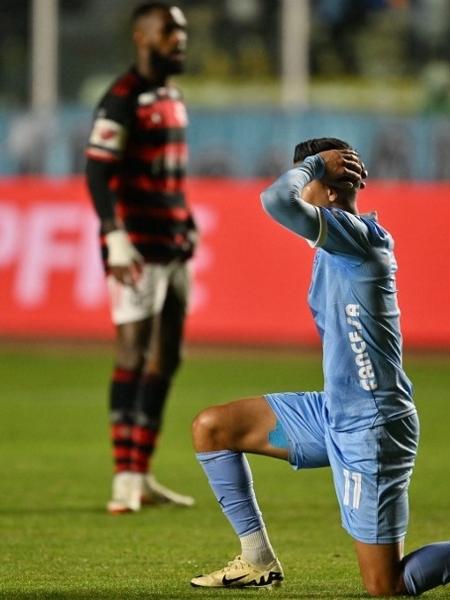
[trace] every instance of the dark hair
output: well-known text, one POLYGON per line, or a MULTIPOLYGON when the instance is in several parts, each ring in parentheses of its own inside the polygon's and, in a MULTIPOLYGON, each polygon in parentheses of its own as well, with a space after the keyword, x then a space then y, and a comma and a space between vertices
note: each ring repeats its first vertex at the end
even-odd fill
POLYGON ((350 145, 344 141, 336 138, 326 137, 328 138, 316 138, 304 141, 296 145, 294 152, 294 163, 300 162, 309 156, 311 156, 323 151, 332 150, 351 149, 350 145))
POLYGON ((148 15, 155 11, 162 10, 167 11, 169 10, 169 6, 163 2, 159 2, 155 1, 156 2, 147 2, 139 5, 133 10, 131 18, 131 22, 134 24, 140 17, 148 15))

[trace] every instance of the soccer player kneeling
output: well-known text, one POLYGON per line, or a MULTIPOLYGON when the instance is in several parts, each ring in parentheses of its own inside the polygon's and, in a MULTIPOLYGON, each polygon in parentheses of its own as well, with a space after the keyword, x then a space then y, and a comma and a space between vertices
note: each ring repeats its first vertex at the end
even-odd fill
POLYGON ((325 388, 320 392, 274 393, 209 408, 198 414, 193 425, 194 447, 217 500, 241 542, 241 553, 224 568, 192 578, 191 585, 202 587, 272 587, 280 584, 284 577, 282 568, 270 543, 254 493, 250 469, 244 453, 249 452, 288 460, 295 469, 331 466, 344 529, 354 538, 362 578, 369 595, 415 595, 450 581, 450 541, 430 544, 404 556, 403 547, 408 518, 408 489, 417 450, 419 427, 416 409, 412 399, 412 386, 402 367, 402 347, 395 279, 396 266, 392 237, 377 221, 375 214, 358 215, 357 196, 367 174, 356 152, 339 139, 322 138, 301 143, 295 148, 294 166, 262 194, 262 203, 268 214, 283 226, 307 240, 316 249, 309 298, 309 304, 322 339, 325 388))

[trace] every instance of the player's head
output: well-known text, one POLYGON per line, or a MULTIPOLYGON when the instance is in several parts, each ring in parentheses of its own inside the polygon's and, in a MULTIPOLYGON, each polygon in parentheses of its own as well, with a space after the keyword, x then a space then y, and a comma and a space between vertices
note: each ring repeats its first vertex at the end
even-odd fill
POLYGON ((149 74, 163 77, 183 72, 185 63, 187 39, 186 27, 187 21, 181 9, 176 6, 171 6, 161 2, 148 2, 137 6, 132 15, 133 39, 137 52, 138 64, 144 71, 147 66, 149 74))
MULTIPOLYGON (((318 180, 314 180, 303 188, 302 194, 302 198, 311 204, 318 206, 325 206, 336 205, 341 207, 350 209, 355 206, 357 187, 350 190, 340 188, 336 185, 332 186, 318 180)), ((296 145, 294 152, 294 157, 293 161, 295 165, 301 164, 306 158, 327 150, 354 150, 347 142, 337 138, 325 137, 323 138, 315 138, 307 140, 296 145)))
POLYGON ((325 137, 327 138, 314 138, 297 144, 294 151, 294 164, 303 162, 308 156, 312 156, 321 152, 329 150, 343 150, 348 149, 352 150, 352 147, 346 142, 337 138, 325 137))

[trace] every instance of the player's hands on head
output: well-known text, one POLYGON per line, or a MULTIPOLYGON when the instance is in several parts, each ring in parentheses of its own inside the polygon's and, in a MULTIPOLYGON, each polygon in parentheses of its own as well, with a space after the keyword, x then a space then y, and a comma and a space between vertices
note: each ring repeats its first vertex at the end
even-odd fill
POLYGON ((324 163, 325 169, 325 173, 321 180, 330 185, 337 188, 350 190, 356 188, 364 188, 365 184, 364 180, 368 174, 366 167, 354 150, 347 149, 341 150, 332 150, 324 151, 319 153, 324 163))
POLYGON ((106 234, 105 238, 108 249, 108 264, 111 274, 120 282, 125 285, 134 286, 141 276, 143 265, 143 257, 137 250, 130 241, 127 234, 124 230, 118 229, 106 234))

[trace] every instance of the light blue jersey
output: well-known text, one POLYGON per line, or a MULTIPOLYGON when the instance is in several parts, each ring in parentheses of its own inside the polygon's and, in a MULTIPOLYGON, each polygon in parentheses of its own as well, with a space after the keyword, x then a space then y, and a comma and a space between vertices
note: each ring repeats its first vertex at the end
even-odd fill
POLYGON ((340 209, 317 208, 301 200, 302 189, 310 181, 323 175, 324 169, 322 159, 317 155, 306 159, 302 165, 287 172, 262 194, 263 207, 276 221, 307 240, 318 249, 315 255, 308 301, 323 344, 324 392, 328 425, 337 431, 355 431, 373 427, 414 413, 415 409, 412 399, 412 386, 402 367, 402 339, 400 329, 395 277, 397 267, 393 251, 393 240, 390 234, 377 223, 375 215, 357 216, 340 209))

